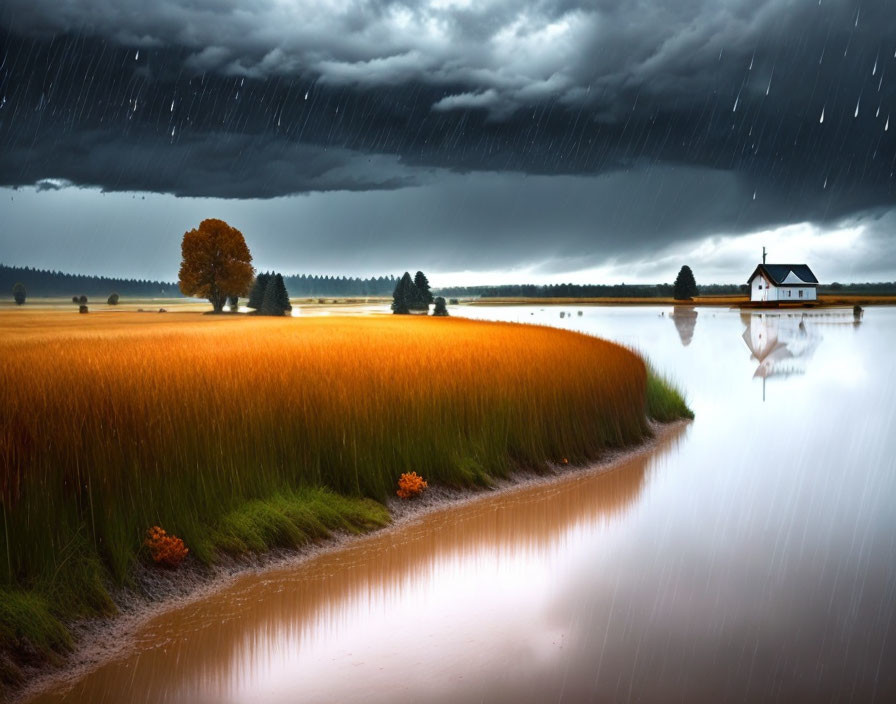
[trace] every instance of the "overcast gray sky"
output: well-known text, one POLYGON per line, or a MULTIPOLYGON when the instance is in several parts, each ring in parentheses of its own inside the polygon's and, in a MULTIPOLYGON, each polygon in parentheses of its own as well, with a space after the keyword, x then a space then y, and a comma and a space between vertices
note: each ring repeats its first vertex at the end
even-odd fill
POLYGON ((690 263, 701 282, 744 280, 766 244, 773 260, 807 260, 822 280, 896 280, 896 8, 891 1, 681 0, 674 2, 547 1, 315 2, 176 0, 73 0, 6 0, 0 10, 0 262, 89 273, 173 279, 178 268, 180 237, 205 217, 222 217, 243 231, 260 267, 296 272, 379 275, 424 267, 442 284, 488 281, 671 281, 681 263, 690 263))

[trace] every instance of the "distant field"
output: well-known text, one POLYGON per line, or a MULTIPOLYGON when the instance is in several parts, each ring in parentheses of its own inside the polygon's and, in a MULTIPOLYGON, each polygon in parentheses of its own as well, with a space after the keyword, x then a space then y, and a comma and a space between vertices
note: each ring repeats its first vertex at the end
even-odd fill
POLYGON ((820 300, 823 305, 833 306, 844 305, 848 306, 857 305, 892 305, 896 304, 896 295, 880 295, 846 294, 842 295, 832 294, 825 294, 820 296, 820 300))
POLYGON ((333 525, 364 526, 382 520, 373 508, 347 502, 393 495, 399 474, 415 470, 431 481, 460 485, 483 484, 520 466, 539 468, 558 461, 585 462, 610 449, 638 442, 648 433, 647 414, 667 421, 688 414, 683 402, 628 349, 591 337, 555 329, 450 318, 380 316, 283 318, 121 312, 107 315, 21 309, 0 311, 0 530, 0 653, 24 633, 51 650, 66 641, 52 619, 109 608, 105 584, 126 582, 147 528, 157 524, 184 538, 194 557, 209 563, 220 553, 293 543, 333 525))
MULTIPOLYGON (((139 298, 121 297, 117 305, 109 305, 105 299, 89 300, 87 305, 90 313, 113 313, 130 312, 157 313, 161 307, 168 312, 208 312, 212 308, 207 301, 180 297, 174 298, 139 298)), ((70 298, 50 297, 28 297, 26 304, 18 307, 11 299, 0 300, 0 310, 34 310, 78 313, 78 304, 72 303, 70 298)), ((315 298, 291 298, 292 306, 316 309, 327 306, 374 305, 389 305, 392 298, 376 297, 329 297, 315 298)), ((246 299, 241 299, 241 305, 246 303, 246 299)))

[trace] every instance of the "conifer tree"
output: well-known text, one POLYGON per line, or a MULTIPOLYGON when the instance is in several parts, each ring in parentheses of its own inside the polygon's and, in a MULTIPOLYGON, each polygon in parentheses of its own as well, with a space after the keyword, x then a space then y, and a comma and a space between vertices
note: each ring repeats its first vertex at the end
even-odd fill
POLYGON ((260 309, 260 314, 273 316, 282 315, 283 311, 279 309, 277 298, 277 293, 276 280, 274 276, 270 276, 265 287, 262 303, 260 309))
POLYGON ((26 300, 26 291, 25 286, 21 283, 16 283, 13 287, 13 295, 16 305, 23 305, 26 300))
POLYGON ((273 281, 273 285, 275 289, 275 296, 277 305, 281 315, 291 311, 292 307, 290 301, 288 292, 286 288, 284 280, 281 274, 277 273, 273 281))
POLYGON ((267 284, 270 277, 270 273, 259 273, 256 278, 250 293, 247 306, 257 311, 261 309, 267 284))
POLYGON ((430 290, 430 285, 428 279, 422 271, 417 271, 414 280, 414 284, 419 292, 419 301, 427 307, 429 304, 433 303, 433 296, 430 290))
POLYGON ((693 273, 689 266, 685 265, 680 269, 673 286, 673 295, 675 300, 690 300, 698 294, 697 285, 693 273))
POLYGON ((410 276, 409 272, 405 272, 395 287, 393 295, 392 311, 396 314, 409 314, 412 306, 417 300, 418 297, 417 290, 410 276))
POLYGON ((434 299, 435 306, 434 307, 433 316, 438 316, 442 317, 450 315, 447 310, 445 298, 440 296, 434 299))
POLYGON ((289 295, 282 274, 271 272, 265 275, 265 284, 261 302, 257 311, 261 315, 281 316, 290 311, 292 307, 289 299, 289 295))

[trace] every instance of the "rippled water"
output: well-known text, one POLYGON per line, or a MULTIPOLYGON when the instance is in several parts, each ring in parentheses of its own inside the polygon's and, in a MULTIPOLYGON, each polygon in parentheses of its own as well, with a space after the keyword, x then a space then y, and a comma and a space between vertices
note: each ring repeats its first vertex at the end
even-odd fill
POLYGON ((543 323, 599 334, 639 349, 685 389, 697 420, 654 452, 606 474, 535 487, 439 512, 393 533, 374 535, 300 567, 245 577, 211 599, 159 616, 137 634, 133 653, 98 669, 66 692, 51 692, 37 701, 93 702, 498 701, 892 701, 896 696, 896 401, 896 308, 873 308, 857 324, 850 311, 760 314, 706 308, 534 307, 460 309, 471 317, 543 323))

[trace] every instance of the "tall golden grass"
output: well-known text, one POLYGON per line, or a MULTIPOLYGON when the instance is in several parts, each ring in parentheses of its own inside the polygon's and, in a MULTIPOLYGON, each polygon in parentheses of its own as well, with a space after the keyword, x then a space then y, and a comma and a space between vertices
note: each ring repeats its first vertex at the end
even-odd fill
POLYGON ((181 537, 199 560, 213 560, 212 527, 226 514, 249 501, 307 487, 324 487, 346 495, 382 499, 393 494, 400 474, 415 471, 430 481, 467 485, 506 475, 519 465, 537 467, 566 458, 576 463, 595 458, 608 449, 638 442, 648 431, 645 413, 647 374, 643 360, 625 348, 589 336, 541 327, 450 319, 382 317, 273 319, 118 313, 88 316, 14 311, 0 314, 0 493, 3 537, 0 541, 0 587, 51 591, 65 578, 102 603, 101 576, 125 580, 149 527, 159 525, 181 537))

